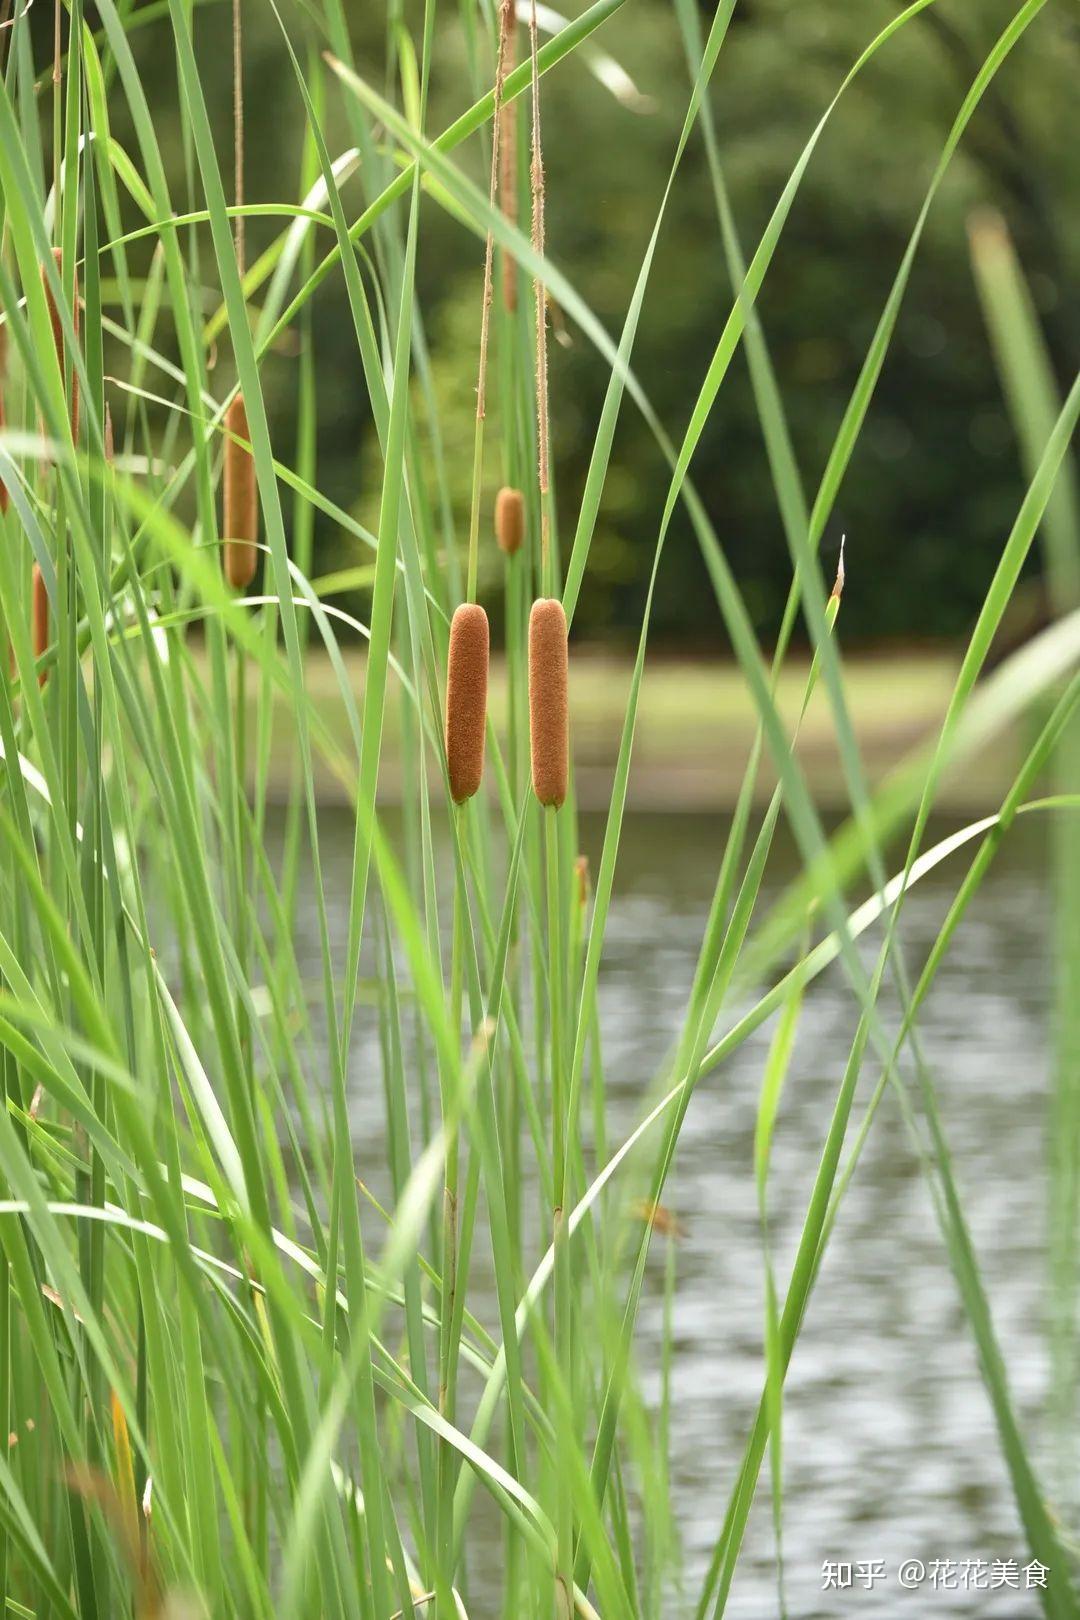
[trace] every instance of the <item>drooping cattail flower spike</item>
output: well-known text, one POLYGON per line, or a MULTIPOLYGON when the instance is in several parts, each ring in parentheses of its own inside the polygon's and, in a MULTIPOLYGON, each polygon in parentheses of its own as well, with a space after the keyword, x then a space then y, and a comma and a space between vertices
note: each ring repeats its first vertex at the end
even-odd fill
MULTIPOLYGON (((503 105, 500 112, 500 204, 503 217, 512 225, 516 224, 518 215, 517 192, 517 110, 511 101, 503 105)), ((504 250, 502 261, 502 284, 504 309, 511 315, 517 310, 518 269, 512 254, 504 250)), ((513 69, 516 53, 516 19, 512 7, 507 30, 505 72, 513 69)))
MULTIPOLYGON (((500 145, 505 126, 503 116, 503 90, 511 54, 515 20, 515 0, 500 0, 496 69, 493 99, 493 123, 492 152, 489 185, 489 205, 494 210, 498 196, 500 173, 500 145)), ((480 356, 477 396, 477 420, 482 421, 486 412, 486 383, 494 243, 493 233, 489 230, 486 236, 480 356)))
POLYGON ((257 568, 259 511, 254 460, 248 445, 249 431, 243 396, 238 392, 228 406, 224 421, 225 428, 223 514, 224 568, 226 580, 233 589, 244 590, 251 584, 257 568))
MULTIPOLYGON (((63 376, 65 365, 66 344, 60 312, 53 294, 48 276, 43 266, 42 280, 52 327, 58 362, 63 376)), ((70 417, 72 439, 77 442, 80 416, 80 397, 77 370, 72 366, 70 417)), ((74 271, 71 315, 75 336, 78 340, 80 326, 78 270, 74 271)), ((63 279, 62 250, 57 247, 52 250, 57 275, 63 279)))
MULTIPOLYGON (((31 598, 32 647, 35 661, 39 661, 49 646, 49 601, 47 589, 40 565, 36 561, 32 567, 31 598)), ((38 677, 40 687, 45 685, 48 672, 41 670, 38 677)))
POLYGON ((507 486, 499 489, 495 504, 495 533, 499 548, 507 555, 513 555, 519 550, 523 542, 525 530, 525 507, 523 491, 507 486))
MULTIPOLYGON (((474 445, 474 469, 470 507, 467 571, 467 599, 475 600, 477 582, 483 448, 491 306, 492 302, 494 239, 491 229, 486 232, 474 445)), ((508 44, 513 22, 514 0, 499 0, 499 33, 494 91, 494 115, 489 190, 489 207, 494 210, 498 195, 500 137, 502 126, 501 112, 508 44)))
POLYGON ((451 621, 447 683, 445 738, 451 796, 456 804, 462 804, 477 792, 481 784, 484 765, 489 655, 489 626, 486 611, 476 603, 464 603, 457 608, 451 621))
POLYGON ((532 782, 534 792, 541 805, 557 808, 563 804, 567 793, 569 765, 568 716, 568 626, 560 600, 549 598, 534 601, 529 619, 529 702, 532 782))

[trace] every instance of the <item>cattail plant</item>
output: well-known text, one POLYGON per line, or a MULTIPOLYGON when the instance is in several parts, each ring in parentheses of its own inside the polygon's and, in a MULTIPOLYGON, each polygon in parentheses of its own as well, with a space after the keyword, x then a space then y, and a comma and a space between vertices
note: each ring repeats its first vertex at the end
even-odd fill
MULTIPOLYGON (((31 595, 32 644, 35 661, 40 660, 49 645, 49 601, 47 588, 40 565, 35 561, 32 570, 31 595)), ((38 675, 39 685, 44 686, 48 673, 42 669, 38 675)))
MULTIPOLYGON (((42 279, 52 327, 57 356, 62 375, 64 370, 66 346, 60 312, 53 294, 49 280, 43 267, 42 279)), ((80 416, 80 395, 77 372, 72 368, 70 418, 72 438, 77 441, 80 416)), ((76 270, 73 284, 72 321, 76 338, 80 335, 78 275, 76 270)), ((62 250, 57 247, 52 250, 57 273, 62 276, 62 250)))
POLYGON ((237 442, 249 438, 248 422, 242 394, 238 392, 230 403, 225 415, 224 486, 223 508, 224 568, 226 578, 231 588, 244 590, 251 584, 257 568, 258 498, 254 461, 251 452, 245 443, 237 442))
POLYGON ((537 798, 542 805, 559 808, 566 798, 569 766, 568 728, 568 626, 562 603, 558 599, 547 598, 534 601, 529 619, 529 697, 532 785, 537 798))
POLYGON ((505 554, 512 555, 519 550, 523 542, 525 530, 525 511, 524 496, 521 490, 507 486, 498 491, 495 506, 495 532, 498 545, 505 554))
POLYGON ((484 765, 489 652, 489 626, 486 611, 476 603, 464 603, 456 609, 451 623, 447 685, 445 738, 451 794, 455 803, 462 804, 476 793, 481 783, 484 765))

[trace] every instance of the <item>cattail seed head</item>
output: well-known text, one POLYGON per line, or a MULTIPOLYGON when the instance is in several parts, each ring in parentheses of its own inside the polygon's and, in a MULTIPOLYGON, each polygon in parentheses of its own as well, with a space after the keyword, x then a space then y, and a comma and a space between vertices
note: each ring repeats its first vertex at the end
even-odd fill
MULTIPOLYGON (((504 216, 512 225, 517 223, 517 107, 512 103, 504 103, 500 110, 500 201, 504 216)), ((502 292, 504 309, 511 314, 517 310, 518 267, 513 255, 504 250, 502 262, 502 292)))
POLYGON ((489 651, 489 626, 486 611, 477 604, 465 603, 456 609, 451 623, 447 683, 445 739, 451 794, 455 803, 461 804, 476 793, 481 783, 484 765, 489 651))
POLYGON ((503 487, 498 492, 495 505, 495 530, 497 542, 501 550, 508 555, 516 553, 522 545, 525 532, 525 506, 523 492, 511 487, 503 487))
MULTIPOLYGON (((49 644, 49 601, 47 589, 40 566, 36 561, 32 567, 31 602, 32 626, 32 644, 35 660, 41 659, 49 644)), ((39 674, 39 684, 43 686, 47 678, 47 672, 43 670, 39 674)))
POLYGON ((532 782, 534 791, 541 804, 559 808, 566 798, 569 766, 568 726, 568 629, 564 609, 558 599, 540 599, 533 603, 529 624, 529 696, 532 782))
POLYGON ((258 556, 257 545, 259 510, 254 460, 249 449, 236 440, 249 440, 248 420, 242 394, 238 392, 228 406, 224 421, 226 436, 224 452, 224 572, 231 588, 243 590, 250 585, 256 572, 258 556))
MULTIPOLYGON (((63 374, 65 364, 65 345, 64 332, 59 310, 47 276, 43 268, 42 279, 51 323, 58 362, 63 374)), ((72 372, 70 417, 72 437, 77 442, 80 416, 80 399, 78 377, 73 367, 72 372)), ((78 274, 76 269, 73 284, 72 321, 76 338, 78 338, 80 325, 79 310, 79 293, 78 274)), ((57 274, 62 278, 62 250, 58 247, 53 249, 53 257, 57 274)))

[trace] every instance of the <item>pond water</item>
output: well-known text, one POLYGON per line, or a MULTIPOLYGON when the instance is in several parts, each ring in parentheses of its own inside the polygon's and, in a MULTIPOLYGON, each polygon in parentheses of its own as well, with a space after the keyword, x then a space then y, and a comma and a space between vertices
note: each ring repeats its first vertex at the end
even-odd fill
MULTIPOLYGON (((894 1097, 885 1100, 842 1208, 785 1385, 785 1551, 787 1611, 795 1618, 953 1613, 1016 1620, 1041 1612, 1022 1572, 1029 1559, 968 1329, 924 1178, 894 1097), (883 1562, 885 1579, 825 1592, 823 1564, 883 1562), (1021 1586, 977 1591, 979 1561, 1016 1560, 1021 1586), (909 1559, 927 1566, 923 1585, 901 1589, 897 1568, 909 1559), (931 1587, 930 1566, 947 1560, 941 1583, 931 1587)), ((935 1078, 966 1214, 980 1260, 1020 1422, 1048 1484, 1046 1217, 1051 973, 1045 827, 1028 824, 1007 841, 963 924, 920 1019, 924 1050, 935 1078)), ((769 1024, 699 1086, 687 1116, 666 1200, 687 1229, 678 1247, 671 1453, 674 1505, 682 1537, 682 1595, 673 1593, 664 1614, 692 1613, 762 1387, 762 1246, 753 1174, 754 1127, 769 1024)), ((637 816, 627 824, 600 983, 611 1142, 621 1141, 638 1120, 643 1098, 680 1022, 726 828, 717 818, 637 816)), ((777 1275, 783 1289, 858 1013, 841 969, 833 966, 808 991, 774 1142, 770 1196, 777 1275)), ((775 1620, 779 1610, 766 1462, 727 1612, 735 1620, 775 1620)), ((368 1011, 353 1054, 354 1121, 359 1174, 378 1182, 383 1108, 378 1053, 368 1011)), ((908 968, 918 971, 968 861, 962 852, 912 891, 902 929, 908 968)), ((664 1255, 656 1243, 637 1338, 647 1395, 656 1398, 664 1255)), ((345 821, 337 838, 329 814, 324 825, 327 893, 346 903, 351 842, 345 821)), ((585 817, 581 840, 596 864, 603 819, 585 817)), ((867 1060, 856 1105, 857 1119, 879 1071, 867 1060)), ((472 1614, 483 1615, 485 1581, 475 1572, 472 1614)), ((316 968, 314 929, 298 946, 316 968)), ((492 1299, 469 1298, 494 1326, 492 1299)))

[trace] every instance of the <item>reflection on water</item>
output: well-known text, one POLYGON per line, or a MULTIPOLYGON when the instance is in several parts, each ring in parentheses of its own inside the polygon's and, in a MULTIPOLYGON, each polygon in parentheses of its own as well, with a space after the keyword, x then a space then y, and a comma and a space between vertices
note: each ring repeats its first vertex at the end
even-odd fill
MULTIPOLYGON (((789 1612, 800 1620, 847 1615, 987 1614, 1015 1620, 1040 1611, 1033 1593, 898 1589, 900 1561, 1028 1559, 971 1343, 924 1180, 894 1097, 883 1105, 843 1208, 792 1362, 785 1401, 785 1556, 789 1612), (887 1579, 873 1588, 822 1593, 822 1564, 826 1560, 884 1560, 887 1579)), ((1028 826, 1006 844, 961 928, 921 1017, 924 1050, 935 1076, 966 1213, 983 1269, 1022 1427, 1028 1436, 1045 1437, 1045 1133, 1048 1078, 1048 904, 1042 857, 1045 830, 1028 826)), ((688 1228, 678 1254, 671 1458, 676 1515, 683 1537, 685 1609, 692 1613, 762 1385, 762 1263, 752 1159, 757 1100, 770 1025, 701 1085, 688 1113, 667 1198, 688 1228)), ((636 1122, 644 1093, 680 1022, 726 828, 714 818, 637 817, 627 826, 601 979, 611 1141, 620 1142, 636 1122)), ((808 991, 775 1138, 771 1182, 772 1235, 781 1287, 797 1242, 817 1161, 858 1015, 841 969, 834 966, 808 991)), ((731 1620, 774 1620, 779 1611, 766 1463, 728 1609, 731 1620)), ((379 1184, 383 1102, 371 1013, 363 1017, 352 1057, 356 1146, 362 1176, 379 1184)), ((908 966, 917 972, 968 861, 963 853, 921 884, 908 899, 902 928, 908 966)), ((656 1245, 639 1327, 640 1355, 648 1393, 655 1398, 663 1258, 656 1245)), ((346 825, 338 841, 326 820, 327 893, 345 903, 350 844, 346 825)), ((604 823, 586 819, 582 841, 597 861, 604 823)), ((856 1118, 878 1074, 869 1060, 864 1067, 856 1118)), ((316 961, 314 928, 302 947, 316 961)), ((1036 1446, 1046 1478, 1050 1459, 1036 1446)))
MULTIPOLYGON (((840 1216, 789 1372, 785 1412, 785 1548, 790 1612, 798 1616, 879 1613, 1036 1614, 1037 1601, 1023 1592, 900 1591, 895 1574, 901 1560, 1027 1558, 990 1411, 926 1186, 896 1103, 884 1104, 840 1216), (887 1584, 822 1594, 823 1560, 885 1560, 887 1584)), ((1047 903, 1037 836, 1004 852, 968 915, 920 1021, 924 1049, 938 1083, 950 1146, 1025 1432, 1037 1430, 1047 1380, 1042 1323, 1048 1008, 1047 903)), ((699 1091, 688 1116, 670 1189, 671 1205, 688 1213, 675 1317, 678 1338, 672 1459, 689 1594, 699 1587, 761 1387, 761 1248, 751 1161, 757 1096, 770 1030, 764 1029, 699 1091)), ((703 913, 694 861, 708 848, 709 830, 695 823, 678 834, 649 823, 632 828, 628 884, 613 923, 605 984, 609 1069, 631 1120, 633 1081, 677 1018, 703 913)), ((807 995, 774 1146, 771 1191, 772 1227, 781 1276, 797 1242, 823 1137, 856 1022, 853 998, 836 966, 807 995)), ((734 1620, 778 1614, 766 1469, 728 1610, 734 1620)), ((966 862, 963 854, 908 897, 903 930, 909 965, 921 965, 966 862)), ((646 1339, 659 1332, 659 1297, 642 1320, 646 1339)), ((867 1063, 860 1095, 865 1100, 877 1072, 867 1063)))

